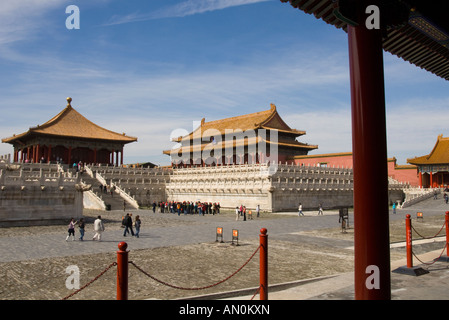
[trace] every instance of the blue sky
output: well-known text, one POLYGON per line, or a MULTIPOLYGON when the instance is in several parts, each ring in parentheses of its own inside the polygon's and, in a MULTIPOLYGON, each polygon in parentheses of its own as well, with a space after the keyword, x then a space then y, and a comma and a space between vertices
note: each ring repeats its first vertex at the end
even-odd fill
MULTIPOLYGON (((204 117, 208 121, 270 109, 270 103, 276 104, 279 113, 291 127, 308 132, 299 141, 319 145, 313 154, 351 151, 350 103, 347 38, 344 32, 277 0, 97 0, 93 1, 37 0, 0 1, 0 138, 26 131, 29 127, 44 123, 63 109, 68 96, 73 98, 72 106, 90 120, 108 129, 138 137, 138 142, 125 146, 125 163, 150 161, 162 165, 169 164, 169 158, 161 152, 174 146, 169 137, 192 131, 194 125, 204 117), (68 15, 65 11, 68 5, 77 5, 80 11, 80 30, 68 30, 65 25, 68 15)), ((399 164, 405 164, 407 158, 429 154, 439 134, 448 135, 449 83, 394 56, 384 53, 387 118, 388 157, 397 157, 399 164)), ((0 154, 12 153, 12 145, 1 143, 0 154)))

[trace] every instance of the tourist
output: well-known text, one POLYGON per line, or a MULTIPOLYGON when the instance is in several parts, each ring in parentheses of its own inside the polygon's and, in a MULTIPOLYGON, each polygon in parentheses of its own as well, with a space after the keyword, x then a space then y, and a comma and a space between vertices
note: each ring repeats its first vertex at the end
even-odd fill
POLYGON ((235 209, 236 217, 236 221, 240 220, 239 219, 240 211, 238 206, 237 205, 235 209))
POLYGON ((105 229, 103 222, 101 219, 101 218, 100 214, 94 222, 94 229, 95 233, 93 237, 93 240, 96 240, 101 241, 101 236, 105 229))
POLYGON ((258 204, 256 208, 256 216, 259 217, 260 215, 260 205, 258 204))
POLYGON ((246 206, 243 206, 243 221, 246 221, 246 206))
POLYGON ((77 221, 74 220, 74 218, 71 218, 71 220, 68 226, 68 234, 66 238, 66 240, 67 242, 70 236, 74 237, 72 239, 73 242, 75 239, 75 226, 77 222, 77 221))
POLYGON ((394 201, 392 206, 393 214, 396 214, 396 204, 394 201))
POLYGON ((132 226, 133 222, 132 221, 132 214, 129 213, 128 212, 124 218, 124 222, 125 229, 123 235, 124 236, 126 236, 126 233, 130 233, 131 231, 131 235, 134 236, 134 232, 132 226))
POLYGON ((298 215, 298 216, 302 216, 300 215, 304 216, 302 209, 302 205, 303 204, 299 203, 298 212, 299 210, 298 215))
POLYGON ((135 219, 135 221, 134 225, 136 229, 136 233, 135 234, 136 238, 139 238, 140 230, 141 222, 140 217, 138 214, 135 219))
POLYGON ((83 239, 85 231, 85 225, 84 218, 81 218, 79 222, 79 227, 80 235, 79 240, 83 241, 83 239))
POLYGON ((323 215, 323 211, 322 204, 319 204, 318 215, 323 215))

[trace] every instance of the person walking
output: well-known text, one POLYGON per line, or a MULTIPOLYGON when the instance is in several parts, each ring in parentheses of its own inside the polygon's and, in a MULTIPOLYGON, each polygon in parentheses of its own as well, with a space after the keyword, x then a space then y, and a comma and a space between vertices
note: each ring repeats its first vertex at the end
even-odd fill
POLYGON ((319 204, 318 215, 323 215, 323 211, 322 204, 319 204))
POLYGON ((139 238, 141 223, 140 217, 138 214, 135 219, 135 223, 134 224, 136 231, 135 235, 137 239, 138 238, 139 238))
POLYGON ((393 202, 392 208, 393 212, 393 214, 396 214, 396 202, 393 202))
POLYGON ((74 218, 71 218, 70 222, 68 226, 68 234, 66 238, 66 242, 72 235, 72 241, 76 240, 75 239, 75 226, 77 222, 77 221, 74 220, 74 218))
POLYGON ((85 225, 84 218, 81 218, 79 222, 79 227, 80 235, 79 240, 83 241, 83 239, 85 231, 85 225))
POLYGON ((132 214, 127 213, 125 217, 124 218, 124 222, 125 228, 123 236, 126 236, 126 233, 130 233, 131 231, 131 235, 134 236, 134 232, 132 226, 133 222, 132 221, 132 214))
POLYGON ((298 212, 298 216, 302 216, 300 215, 304 216, 302 209, 302 205, 303 204, 299 203, 298 212))
POLYGON ((105 229, 103 222, 101 219, 101 218, 100 214, 94 222, 94 229, 95 233, 93 237, 93 240, 96 240, 101 241, 101 236, 105 229))
POLYGON ((256 208, 256 217, 259 218, 260 214, 260 205, 258 204, 256 208))
POLYGON ((239 208, 237 205, 235 209, 236 217, 236 221, 240 220, 239 219, 240 211, 239 212, 239 208))

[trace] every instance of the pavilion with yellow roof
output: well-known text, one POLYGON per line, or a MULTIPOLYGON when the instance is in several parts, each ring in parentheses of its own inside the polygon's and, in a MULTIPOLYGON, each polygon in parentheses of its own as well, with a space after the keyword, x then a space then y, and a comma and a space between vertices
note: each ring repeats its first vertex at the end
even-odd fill
POLYGON ((319 147, 299 142, 296 138, 306 134, 306 132, 290 128, 279 115, 274 104, 271 104, 271 109, 254 113, 207 122, 203 118, 199 127, 186 136, 181 136, 172 140, 182 145, 162 152, 171 156, 172 165, 188 167, 195 165, 222 165, 252 163, 265 163, 274 159, 272 150, 276 150, 276 161, 286 161, 297 155, 305 155, 310 151, 319 147))
POLYGON ((418 168, 419 181, 420 187, 441 187, 449 185, 449 137, 444 137, 441 133, 438 137, 435 145, 432 150, 428 155, 407 159, 407 162, 417 166, 418 168))
POLYGON ((71 105, 72 98, 67 98, 68 104, 61 112, 51 119, 43 124, 32 127, 27 131, 2 140, 3 143, 9 143, 13 145, 14 149, 14 162, 22 161, 25 162, 52 162, 56 161, 68 164, 81 161, 87 163, 115 164, 116 165, 123 164, 123 150, 125 144, 137 141, 137 138, 114 132, 101 127, 87 119, 73 108, 71 105))

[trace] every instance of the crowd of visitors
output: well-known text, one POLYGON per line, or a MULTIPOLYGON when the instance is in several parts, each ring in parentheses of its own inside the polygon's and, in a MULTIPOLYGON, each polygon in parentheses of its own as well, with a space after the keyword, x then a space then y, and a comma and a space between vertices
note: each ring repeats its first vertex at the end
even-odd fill
POLYGON ((153 202, 152 209, 154 213, 157 211, 161 213, 172 213, 180 215, 181 214, 197 214, 201 215, 210 214, 214 215, 220 213, 220 204, 218 203, 194 201, 184 201, 180 202, 172 201, 167 201, 163 202, 158 202, 160 203, 153 202))
MULTIPOLYGON (((153 202, 152 208, 154 213, 158 212, 163 213, 171 213, 180 215, 195 214, 204 215, 209 214, 213 215, 220 214, 220 203, 193 201, 167 201, 158 203, 153 202)), ((133 221, 132 213, 127 213, 122 216, 121 226, 123 229, 123 236, 126 237, 128 233, 137 238, 139 238, 140 228, 142 222, 138 214, 133 221)), ((67 241, 71 238, 75 241, 75 226, 78 225, 80 235, 79 240, 82 241, 85 233, 85 223, 82 217, 79 222, 72 218, 69 223, 68 228, 68 234, 65 241, 67 241)), ((249 220, 253 219, 253 215, 260 216, 260 208, 259 204, 254 211, 246 208, 246 206, 241 205, 236 207, 236 220, 239 220, 239 217, 243 217, 243 221, 249 220)), ((105 229, 101 216, 98 216, 94 223, 94 235, 92 240, 101 241, 101 236, 105 229)))

